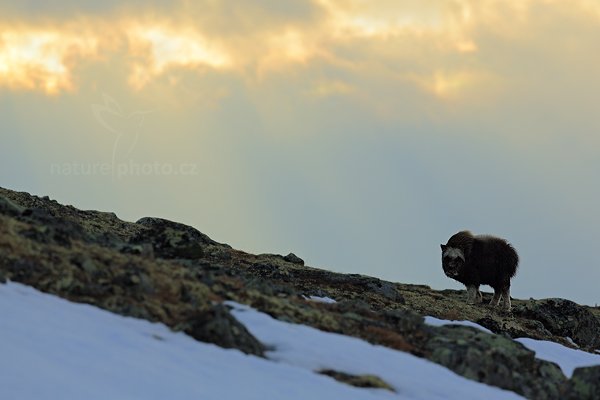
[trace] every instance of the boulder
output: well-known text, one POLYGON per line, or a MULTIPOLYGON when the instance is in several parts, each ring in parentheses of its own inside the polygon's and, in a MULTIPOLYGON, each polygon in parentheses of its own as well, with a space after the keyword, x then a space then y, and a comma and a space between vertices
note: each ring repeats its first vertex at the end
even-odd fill
POLYGON ((532 300, 514 309, 512 312, 524 318, 537 320, 543 324, 544 328, 553 334, 562 337, 569 337, 582 348, 591 349, 595 349, 600 348, 600 320, 586 307, 569 300, 557 298, 550 298, 552 299, 532 300))
POLYGON ((564 397, 570 400, 589 400, 600 399, 600 365, 590 367, 576 368, 568 385, 567 395, 564 397))
POLYGON ((297 256, 293 253, 289 253, 289 254, 283 257, 284 260, 295 264, 304 265, 304 260, 297 256))
POLYGON ((202 258, 208 246, 223 246, 209 238, 209 237, 190 226, 158 218, 145 217, 137 221, 136 223, 146 228, 130 239, 130 244, 150 244, 153 250, 153 254, 157 257, 169 259, 195 259, 202 258))
POLYGON ((212 307, 208 310, 196 313, 189 318, 188 321, 177 327, 197 340, 212 343, 225 348, 235 348, 240 350, 245 353, 263 357, 266 349, 264 345, 257 340, 230 312, 227 306, 220 304, 212 307))
POLYGON ((24 208, 18 205, 4 196, 0 196, 0 214, 2 214, 13 217, 19 216, 24 210, 24 208))
POLYGON ((456 325, 438 327, 431 327, 432 335, 425 346, 430 352, 429 359, 446 367, 467 378, 505 389, 513 391, 528 398, 543 399, 561 399, 561 388, 566 384, 567 379, 556 364, 534 358, 536 354, 521 344, 503 336, 487 333, 475 328, 456 325))

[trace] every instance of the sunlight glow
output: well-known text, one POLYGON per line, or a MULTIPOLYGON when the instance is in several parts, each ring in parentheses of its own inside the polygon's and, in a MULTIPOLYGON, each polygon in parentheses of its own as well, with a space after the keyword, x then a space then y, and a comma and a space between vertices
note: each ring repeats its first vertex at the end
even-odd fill
POLYGON ((0 32, 0 85, 13 89, 41 90, 48 94, 56 94, 63 90, 69 90, 73 89, 71 70, 71 63, 74 58, 95 55, 97 43, 93 38, 87 38, 54 31, 36 30, 7 30, 0 32))
MULTIPOLYGON (((526 35, 537 15, 531 11, 535 5, 562 7, 558 1, 526 0, 455 0, 451 2, 444 0, 380 0, 314 0, 312 5, 319 10, 318 17, 299 22, 293 19, 284 22, 266 17, 261 24, 241 26, 247 20, 234 15, 215 13, 214 20, 191 18, 182 4, 173 5, 172 15, 161 16, 151 12, 132 15, 125 11, 109 16, 89 16, 71 21, 45 21, 42 29, 37 21, 23 22, 16 28, 0 21, 0 89, 38 91, 54 95, 62 92, 75 90, 86 77, 79 67, 83 62, 100 58, 108 64, 124 65, 126 81, 132 89, 141 90, 161 77, 171 85, 181 85, 182 70, 202 76, 207 71, 236 74, 247 81, 261 81, 276 73, 290 74, 303 68, 328 66, 344 72, 366 74, 390 73, 389 79, 409 80, 419 88, 444 99, 455 98, 467 87, 478 81, 462 71, 474 69, 485 71, 478 54, 489 54, 490 49, 484 47, 491 34, 510 40, 517 40, 526 35)), ((597 0, 574 0, 568 9, 580 17, 600 19, 600 6, 597 0)), ((350 93, 360 86, 343 76, 345 84, 322 84, 313 93, 350 93)), ((212 7, 202 7, 203 0, 193 10, 211 13, 212 7)), ((317 77, 316 82, 328 81, 330 77, 317 77)))
POLYGON ((130 84, 136 89, 140 89, 144 86, 153 78, 164 73, 168 69, 174 67, 195 68, 204 66, 216 69, 223 69, 231 66, 232 60, 225 50, 212 43, 196 31, 189 29, 176 30, 157 26, 144 26, 140 25, 127 31, 135 53, 140 53, 147 56, 143 63, 133 63, 132 72, 129 79, 130 84))
POLYGON ((320 4, 330 13, 332 27, 340 36, 350 35, 362 37, 385 37, 398 35, 409 31, 413 32, 438 31, 446 29, 448 21, 448 16, 444 7, 429 1, 418 2, 414 1, 405 1, 401 2, 387 0, 375 2, 367 0, 319 0, 320 4))

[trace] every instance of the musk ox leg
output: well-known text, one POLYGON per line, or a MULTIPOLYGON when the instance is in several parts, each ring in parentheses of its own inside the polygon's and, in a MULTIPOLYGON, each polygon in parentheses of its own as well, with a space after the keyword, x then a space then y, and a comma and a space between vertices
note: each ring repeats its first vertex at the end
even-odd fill
POLYGON ((470 285, 468 286, 467 287, 467 303, 472 304, 476 304, 481 302, 482 300, 482 296, 478 288, 479 287, 474 285, 470 285))
POLYGON ((502 308, 506 311, 510 311, 511 309, 510 291, 510 287, 507 287, 502 289, 502 308))
POLYGON ((501 296, 501 291, 498 289, 494 288, 494 294, 491 300, 490 305, 490 306, 495 307, 499 304, 501 296))

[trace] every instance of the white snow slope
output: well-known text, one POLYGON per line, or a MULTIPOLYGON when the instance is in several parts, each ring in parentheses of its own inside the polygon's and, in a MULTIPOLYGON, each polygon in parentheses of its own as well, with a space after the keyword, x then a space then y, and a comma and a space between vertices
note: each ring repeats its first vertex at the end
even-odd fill
POLYGON ((512 393, 465 379, 440 366, 409 354, 370 344, 359 339, 319 331, 310 327, 282 322, 248 307, 232 303, 235 315, 262 342, 276 347, 268 355, 268 360, 196 341, 182 333, 174 333, 161 324, 120 316, 89 305, 76 304, 20 284, 10 283, 0 285, 0 398, 13 400, 30 399, 112 399, 199 399, 203 400, 254 399, 260 400, 375 399, 514 399, 520 397, 512 393), (376 374, 397 389, 395 393, 380 389, 362 389, 350 387, 313 371, 328 368, 355 374, 376 374))

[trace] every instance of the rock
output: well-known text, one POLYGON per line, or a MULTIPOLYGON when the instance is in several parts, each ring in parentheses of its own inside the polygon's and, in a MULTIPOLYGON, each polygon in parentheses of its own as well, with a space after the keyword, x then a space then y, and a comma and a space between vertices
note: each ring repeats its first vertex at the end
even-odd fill
POLYGON ((116 247, 121 253, 128 254, 139 255, 145 258, 154 259, 154 253, 153 246, 149 243, 135 244, 123 243, 119 243, 116 247))
POLYGON ((588 308, 577 304, 569 300, 554 298, 555 299, 534 300, 528 302, 512 311, 522 317, 539 321, 543 324, 544 328, 553 334, 562 337, 570 337, 578 345, 584 348, 591 349, 600 348, 600 320, 594 316, 588 308))
POLYGON ((232 258, 232 252, 230 247, 220 246, 212 246, 207 252, 207 254, 211 259, 219 261, 230 261, 232 258))
POLYGON ((467 378, 512 391, 529 398, 542 399, 559 399, 562 387, 568 381, 556 364, 534 358, 536 354, 519 343, 499 335, 488 334, 475 328, 454 325, 432 328, 433 334, 426 344, 426 348, 432 353, 429 359, 442 365, 467 378))
POLYGON ((363 287, 365 291, 378 294, 388 299, 398 303, 403 303, 404 300, 398 291, 395 284, 375 278, 354 274, 350 274, 349 276, 351 284, 363 287))
POLYGON ((183 224, 159 218, 149 217, 144 217, 135 222, 138 224, 153 230, 163 232, 169 229, 177 233, 182 236, 187 236, 190 241, 195 241, 207 245, 220 245, 219 243, 211 239, 206 235, 200 232, 196 229, 190 226, 183 224))
POLYGON ((569 382, 567 392, 565 398, 571 400, 589 400, 600 399, 600 365, 590 367, 576 368, 570 381, 569 382))
POLYGON ((151 244, 153 249, 153 253, 156 257, 171 259, 175 258, 190 259, 198 259, 204 257, 206 249, 210 246, 224 246, 214 241, 204 234, 190 226, 158 218, 152 218, 146 217, 135 222, 147 228, 130 239, 131 244, 151 244))
POLYGON ((24 208, 16 204, 10 200, 5 197, 0 196, 0 214, 2 214, 13 217, 20 216, 24 209, 24 208))
POLYGON ((384 297, 391 301, 398 303, 404 303, 404 299, 397 289, 397 285, 391 282, 381 280, 377 278, 356 274, 343 274, 335 273, 323 270, 311 269, 293 271, 294 275, 297 280, 308 281, 317 285, 330 285, 340 289, 351 290, 359 293, 362 292, 372 294, 376 294, 384 297))
POLYGON ((376 376, 372 375, 354 375, 329 369, 318 371, 318 373, 324 375, 329 376, 340 382, 345 383, 352 386, 361 388, 384 389, 392 392, 396 392, 394 388, 382 379, 376 376))
POLYGON ((414 312, 407 310, 393 309, 395 310, 386 310, 382 311, 382 315, 401 332, 413 332, 422 329, 424 325, 424 317, 414 312))
POLYGON ((71 261, 78 267, 83 271, 84 271, 86 275, 91 277, 95 275, 98 271, 98 267, 96 263, 92 258, 83 256, 77 256, 79 257, 74 257, 71 261))
POLYGON ((304 265, 304 260, 297 256, 293 253, 289 253, 289 254, 283 257, 284 260, 295 264, 304 265))
POLYGON ((45 244, 55 244, 66 247, 70 247, 72 240, 78 240, 90 242, 93 240, 84 230, 80 224, 63 218, 56 217, 48 210, 41 208, 28 208, 24 210, 19 218, 21 221, 31 223, 31 227, 20 232, 26 238, 45 244))
POLYGON ((217 305, 206 311, 195 314, 190 318, 188 322, 180 326, 185 332, 197 340, 212 343, 225 348, 235 348, 240 350, 245 353, 263 357, 266 349, 264 345, 257 340, 238 320, 233 317, 226 306, 222 305, 217 305))

